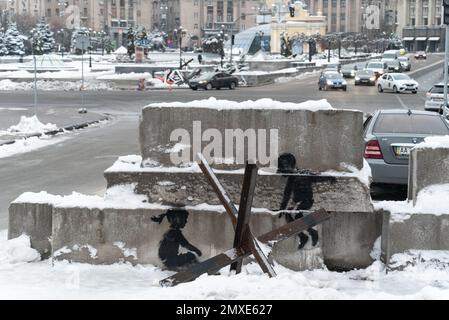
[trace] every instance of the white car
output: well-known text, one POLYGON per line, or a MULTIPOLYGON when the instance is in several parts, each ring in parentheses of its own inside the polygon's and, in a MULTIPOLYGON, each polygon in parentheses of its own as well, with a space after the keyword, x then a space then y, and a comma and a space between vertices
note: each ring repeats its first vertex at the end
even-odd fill
POLYGON ((365 69, 373 71, 377 78, 383 75, 387 68, 386 64, 384 62, 378 61, 371 61, 367 63, 365 69))
POLYGON ((407 74, 399 73, 387 73, 378 79, 378 91, 383 92, 384 90, 388 90, 392 91, 396 93, 409 92, 416 94, 418 90, 418 86, 419 86, 418 82, 409 77, 407 74))

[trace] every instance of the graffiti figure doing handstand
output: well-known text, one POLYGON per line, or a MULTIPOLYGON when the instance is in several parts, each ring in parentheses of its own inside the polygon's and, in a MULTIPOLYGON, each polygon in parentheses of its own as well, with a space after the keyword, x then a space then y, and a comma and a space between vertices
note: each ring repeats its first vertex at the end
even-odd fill
MULTIPOLYGON (((278 173, 286 174, 287 179, 287 183, 284 190, 283 197, 280 208, 281 211, 290 210, 305 211, 311 209, 314 203, 312 181, 309 177, 303 176, 297 176, 298 171, 296 167, 296 160, 295 156, 289 153, 284 153, 279 156, 278 163, 278 173), (293 201, 293 207, 288 207, 289 201, 293 201)), ((280 217, 285 216, 287 223, 291 222, 297 219, 303 218, 304 214, 300 212, 295 214, 289 213, 281 213, 280 217)), ((310 237, 302 232, 298 234, 299 241, 300 241, 298 249, 302 249, 307 243, 310 237)), ((315 229, 309 228, 307 231, 312 239, 312 245, 316 246, 319 238, 318 233, 315 229)))
POLYGON ((167 212, 156 217, 152 217, 151 220, 160 224, 166 217, 170 225, 169 230, 164 235, 160 243, 159 252, 159 257, 167 269, 177 271, 183 267, 187 267, 198 262, 197 257, 192 252, 194 252, 199 256, 203 255, 200 250, 188 242, 182 233, 181 229, 183 229, 187 223, 189 212, 183 209, 169 209, 167 212), (191 252, 185 253, 179 253, 180 246, 191 252))

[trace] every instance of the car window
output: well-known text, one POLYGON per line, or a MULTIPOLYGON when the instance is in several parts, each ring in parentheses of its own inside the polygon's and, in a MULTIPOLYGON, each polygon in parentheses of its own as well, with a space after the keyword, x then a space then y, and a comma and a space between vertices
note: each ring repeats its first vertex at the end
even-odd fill
MULTIPOLYGON (((431 93, 438 94, 444 94, 444 86, 442 85, 440 86, 433 86, 431 90, 430 91, 431 93)), ((449 89, 449 86, 448 87, 449 89)))
POLYGON ((396 74, 392 77, 396 80, 409 80, 411 79, 408 75, 404 74, 396 74))
POLYGON ((373 128, 373 133, 386 133, 409 134, 426 134, 445 135, 449 134, 449 130, 439 115, 433 115, 413 114, 409 116, 408 114, 380 114, 373 128))
POLYGON ((381 79, 386 80, 387 79, 387 75, 385 75, 381 77, 383 78, 381 79))
POLYGON ((388 81, 392 81, 393 80, 391 76, 388 76, 388 81))

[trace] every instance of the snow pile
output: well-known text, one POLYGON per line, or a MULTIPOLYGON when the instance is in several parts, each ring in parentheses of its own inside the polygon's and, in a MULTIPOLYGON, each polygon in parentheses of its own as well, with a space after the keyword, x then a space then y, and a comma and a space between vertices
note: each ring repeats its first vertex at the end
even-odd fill
POLYGON ((10 133, 31 134, 43 133, 49 131, 53 131, 58 129, 56 125, 51 123, 45 124, 40 122, 36 115, 31 117, 21 116, 20 122, 16 125, 10 127, 6 130, 10 133))
POLYGON ((62 138, 40 137, 42 138, 34 137, 29 138, 16 140, 14 144, 4 145, 0 146, 0 159, 36 150, 45 147, 55 144, 60 143, 68 138, 62 138))
POLYGON ((315 76, 319 73, 314 71, 315 72, 306 72, 293 77, 280 77, 276 79, 275 78, 275 83, 284 84, 282 83, 287 83, 291 81, 297 80, 301 80, 310 76, 315 76))
POLYGON ((85 195, 74 192, 70 195, 66 196, 52 195, 44 191, 37 193, 27 192, 18 197, 13 203, 27 203, 50 204, 56 207, 80 207, 92 209, 93 208, 103 209, 107 208, 126 209, 148 208, 151 205, 147 205, 148 200, 147 196, 134 194, 134 191, 136 184, 129 184, 125 185, 119 185, 108 189, 104 197, 85 195))
POLYGON ((23 235, 15 239, 9 240, 5 240, 6 236, 6 231, 2 231, 0 234, 0 270, 7 268, 14 264, 22 263, 35 262, 40 260, 40 254, 35 250, 31 248, 31 244, 29 236, 23 235))
POLYGON ((327 175, 339 177, 353 177, 358 179, 369 188, 372 178, 372 173, 371 168, 367 161, 364 158, 363 163, 363 168, 359 170, 359 169, 351 165, 343 163, 342 167, 349 171, 348 172, 344 172, 331 170, 323 172, 323 175, 327 175))
POLYGON ((423 149, 425 148, 436 149, 440 148, 449 149, 449 135, 445 135, 447 136, 436 136, 426 137, 423 142, 415 146, 415 149, 423 149))
MULTIPOLYGON (((80 91, 82 85, 82 81, 70 81, 48 80, 38 80, 37 85, 38 89, 44 91, 80 91)), ((4 80, 0 80, 0 91, 29 91, 34 90, 34 82, 14 82, 8 79, 4 80)), ((104 82, 90 81, 85 81, 84 86, 84 90, 95 91, 113 90, 113 87, 109 84, 104 82)))
POLYGON ((417 197, 416 204, 414 207, 412 201, 386 201, 378 202, 374 204, 376 210, 385 210, 391 212, 393 221, 401 221, 409 218, 411 214, 429 214, 440 215, 449 214, 449 201, 443 201, 443 199, 449 199, 449 184, 443 184, 441 185, 435 185, 429 186, 420 191, 417 197))
POLYGON ((426 269, 436 269, 449 271, 449 252, 441 250, 407 250, 406 252, 394 254, 390 259, 389 268, 397 270, 403 270, 412 269, 414 266, 424 271, 426 269))
POLYGON ((203 108, 221 110, 228 110, 232 109, 236 110, 245 109, 284 110, 306 110, 310 111, 329 110, 335 110, 328 102, 326 99, 318 100, 311 100, 301 103, 290 103, 277 101, 267 98, 254 101, 250 100, 242 102, 238 102, 226 100, 218 100, 213 97, 206 100, 197 100, 185 103, 180 102, 158 103, 150 104, 144 108, 167 108, 174 107, 197 108, 203 108))

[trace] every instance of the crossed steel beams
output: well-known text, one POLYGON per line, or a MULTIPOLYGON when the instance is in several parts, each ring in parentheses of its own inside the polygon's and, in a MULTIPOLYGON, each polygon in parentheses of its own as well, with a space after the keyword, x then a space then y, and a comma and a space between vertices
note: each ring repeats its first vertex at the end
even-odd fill
POLYGON ((275 243, 286 239, 330 219, 329 213, 322 209, 314 212, 300 219, 294 221, 261 236, 256 239, 252 234, 249 224, 251 215, 251 210, 256 182, 258 167, 254 164, 247 164, 245 170, 244 178, 240 201, 238 212, 229 195, 221 184, 203 156, 198 154, 199 166, 224 207, 234 227, 235 233, 233 248, 212 258, 191 267, 186 271, 177 273, 172 276, 160 281, 161 286, 174 286, 181 283, 192 281, 205 273, 214 274, 224 267, 231 265, 231 269, 240 274, 242 266, 243 259, 253 255, 263 271, 271 277, 277 276, 274 269, 261 249, 259 243, 272 245, 275 243))

